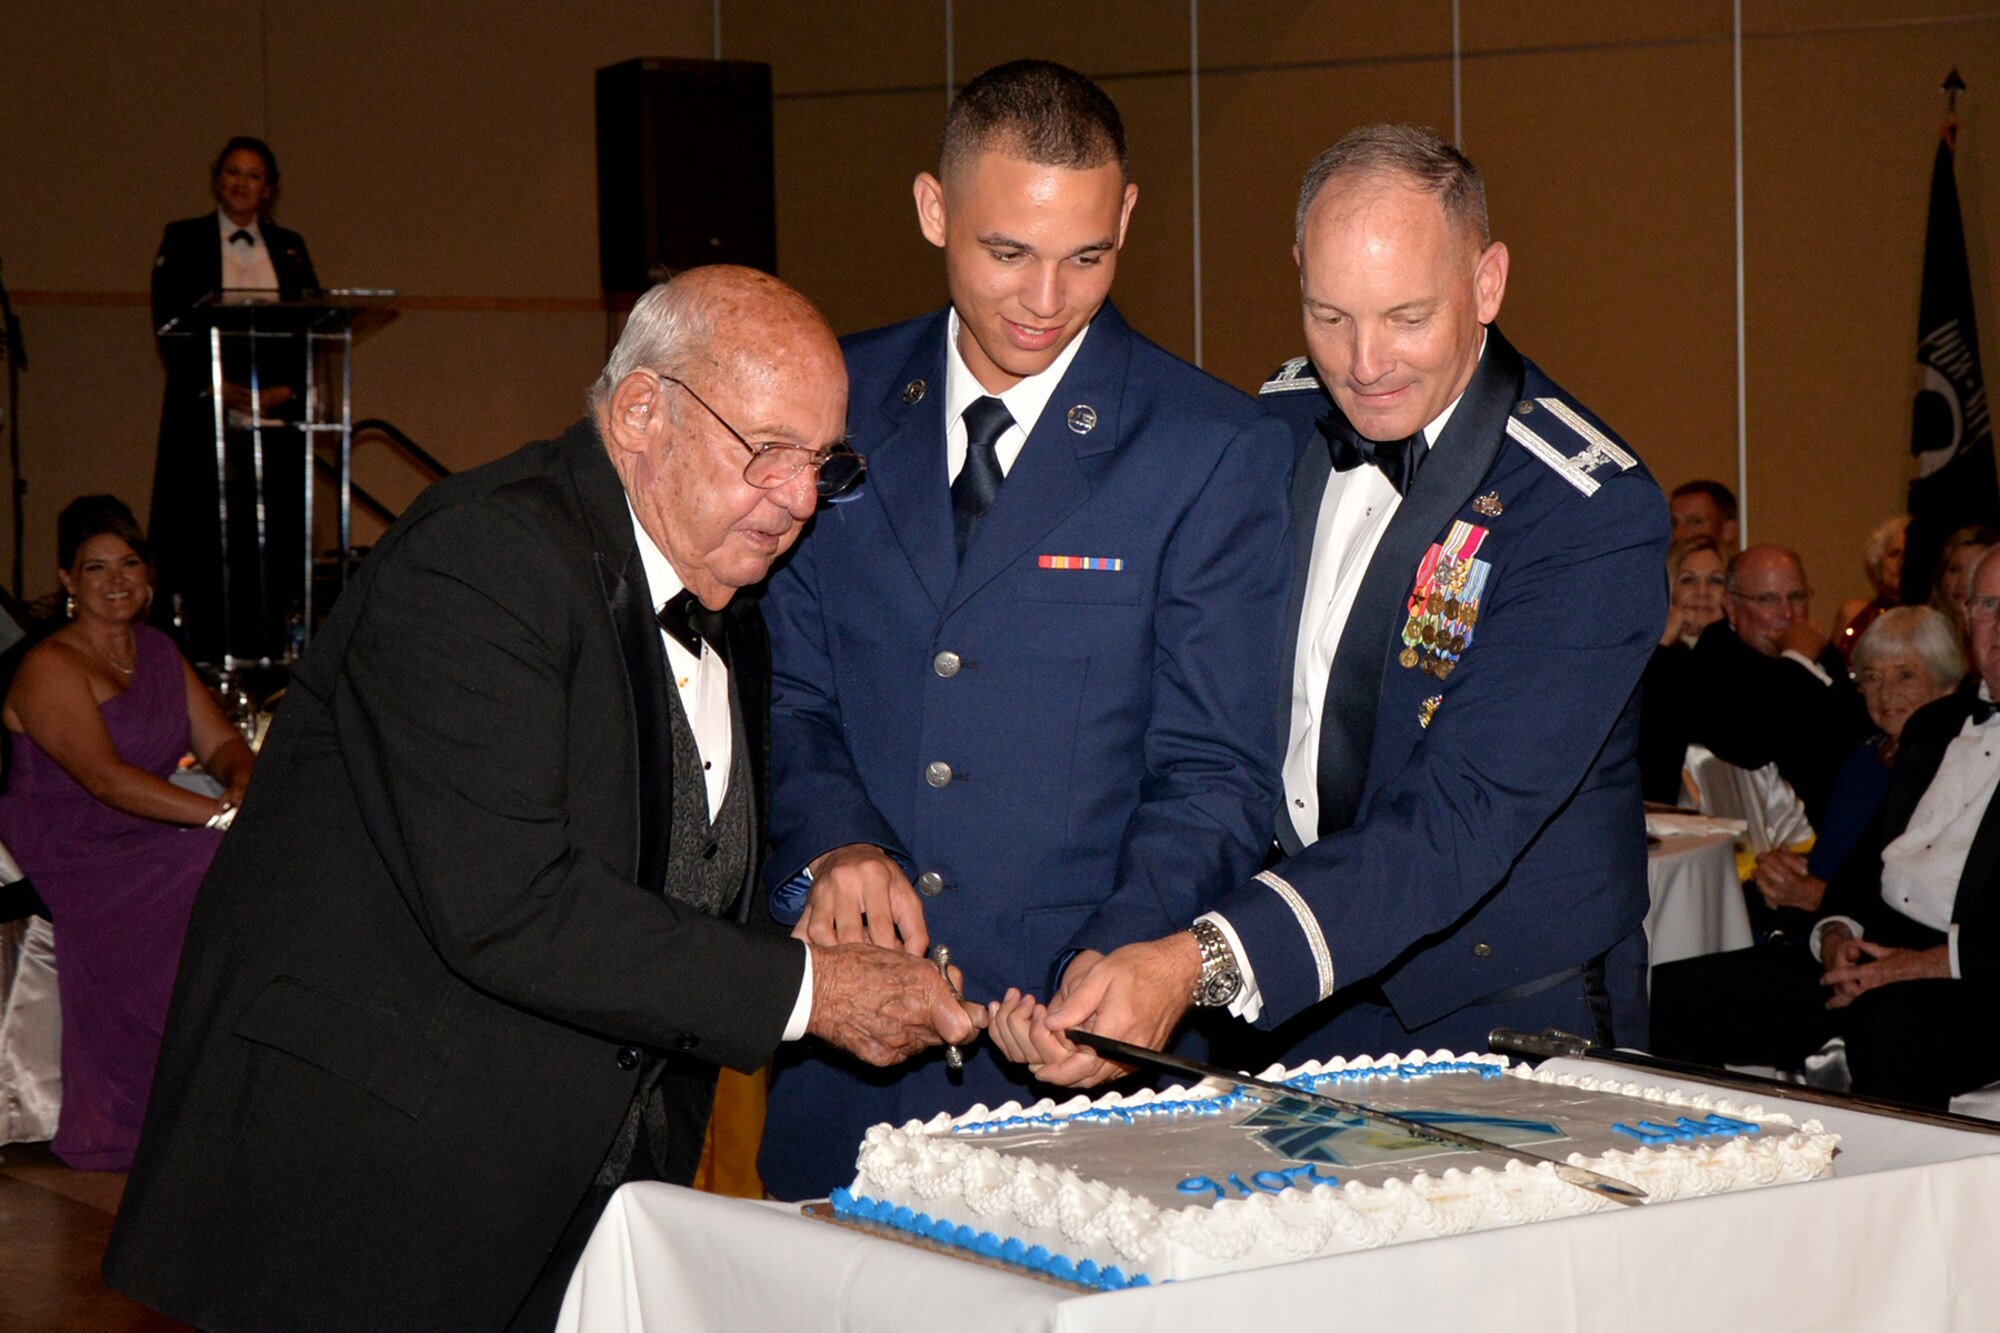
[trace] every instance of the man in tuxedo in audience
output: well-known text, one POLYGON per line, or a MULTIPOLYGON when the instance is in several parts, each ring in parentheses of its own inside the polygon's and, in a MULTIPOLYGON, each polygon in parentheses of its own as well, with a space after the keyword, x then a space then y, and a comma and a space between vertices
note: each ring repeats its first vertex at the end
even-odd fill
POLYGON ((936 967, 866 944, 803 946, 769 925, 753 887, 763 827, 769 653, 758 607, 735 594, 761 581, 827 493, 859 474, 843 443, 847 383, 833 334, 804 297, 761 272, 721 267, 692 270, 641 299, 590 396, 591 412, 562 435, 431 487, 381 540, 299 666, 237 821, 196 901, 143 1137, 104 1267, 113 1287, 204 1329, 548 1329, 587 1234, 613 1188, 629 1179, 692 1181, 719 1063, 750 1071, 808 1032, 876 1064, 976 1032, 936 967))
POLYGON ((1759 544, 1735 555, 1727 566, 1723 619, 1710 626, 1697 641, 1688 668, 1690 707, 1685 711, 1690 738, 1730 763, 1753 770, 1772 762, 1803 801, 1809 820, 1819 823, 1842 761, 1872 729, 1863 704, 1826 629, 1810 618, 1810 592, 1801 559, 1786 547, 1759 544))
POLYGON ((1733 554, 1740 547, 1738 503, 1733 492, 1723 484, 1714 480, 1695 479, 1676 486, 1669 498, 1672 541, 1677 543, 1699 537, 1706 537, 1716 542, 1726 554, 1733 554))
POLYGON ((1660 1055, 1708 1064, 1749 1063, 1794 1068, 1836 1034, 1844 1038, 1854 1092, 1943 1109, 1954 1095, 2000 1079, 2000 1048, 1991 1039, 1992 1015, 2000 1010, 2000 777, 2000 721, 1993 704, 2000 687, 2000 559, 1991 551, 1976 565, 1966 605, 1977 678, 1913 714, 1902 733, 1886 798, 1876 821, 1830 882, 1818 922, 1809 937, 1664 965, 1653 973, 1653 1050, 1660 1055))
POLYGON ((1293 492, 1297 556, 1285 701, 1291 726, 1277 839, 1286 855, 1167 937, 1123 948, 1066 982, 1042 1022, 1003 1004, 990 1030, 1050 1082, 1091 1083, 1118 1071, 1088 1051, 1066 1052, 1062 1031, 1073 1025, 1157 1047, 1192 1003, 1224 1007, 1263 1030, 1233 1067, 1341 1054, 1480 1049, 1493 1026, 1560 1027, 1624 1043, 1643 1039, 1647 880, 1636 752, 1638 681, 1665 619, 1666 505, 1651 476, 1607 428, 1513 348, 1495 326, 1508 278, 1508 250, 1488 236, 1483 182, 1465 156, 1427 130, 1379 125, 1354 132, 1314 162, 1301 191, 1295 243, 1308 351, 1267 382, 1262 399, 1292 425, 1300 452, 1293 492))
MULTIPOLYGON (((977 994, 1033 990, 1119 945, 1169 930, 1258 868, 1278 791, 1279 729, 1273 705, 1289 567, 1285 486, 1292 456, 1282 428, 1248 399, 1134 333, 1107 298, 1138 189, 1127 181, 1124 130, 1110 98, 1077 72, 1047 62, 1021 61, 981 73, 949 111, 936 174, 920 173, 913 192, 923 235, 943 251, 950 307, 845 341, 853 392, 849 429, 871 452, 866 492, 823 511, 767 596, 774 656, 772 885, 807 939, 948 946, 977 994)), ((977 1048, 956 1072, 935 1057, 886 1073, 815 1052, 780 1058, 759 1172, 777 1197, 814 1197, 851 1180, 855 1147, 868 1125, 1036 1096, 1019 1071, 977 1048)))

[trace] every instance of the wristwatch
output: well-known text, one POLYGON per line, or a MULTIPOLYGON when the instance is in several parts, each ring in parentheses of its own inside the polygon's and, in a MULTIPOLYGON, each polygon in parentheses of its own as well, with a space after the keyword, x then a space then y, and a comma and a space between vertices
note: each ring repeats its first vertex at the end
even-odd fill
POLYGON ((1224 1007, 1234 1001, 1242 987, 1243 979, 1234 953, 1224 933, 1212 920, 1197 920, 1190 928, 1200 949, 1201 973, 1192 990, 1192 1004, 1202 1007, 1224 1007))

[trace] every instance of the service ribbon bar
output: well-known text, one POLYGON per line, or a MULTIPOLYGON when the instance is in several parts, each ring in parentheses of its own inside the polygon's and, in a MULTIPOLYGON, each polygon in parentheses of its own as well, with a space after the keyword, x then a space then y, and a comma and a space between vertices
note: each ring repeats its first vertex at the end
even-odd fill
POLYGON ((1112 558, 1045 554, 1038 557, 1038 566, 1044 569, 1122 572, 1124 565, 1122 558, 1112 558))

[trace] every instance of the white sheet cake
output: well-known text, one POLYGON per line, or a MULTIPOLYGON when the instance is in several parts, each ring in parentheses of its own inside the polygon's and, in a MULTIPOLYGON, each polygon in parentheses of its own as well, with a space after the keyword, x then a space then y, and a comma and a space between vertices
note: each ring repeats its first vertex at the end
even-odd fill
MULTIPOLYGON (((852 1187, 834 1193, 834 1212, 1103 1289, 1203 1275, 1624 1206, 1560 1180, 1549 1165, 1446 1146, 1318 1105, 1205 1085, 999 1108, 868 1130, 852 1187)), ((1315 1063, 1265 1076, 1584 1166, 1646 1190, 1648 1203, 1829 1175, 1837 1138, 1820 1126, 1715 1098, 1510 1066, 1505 1056, 1408 1055, 1315 1063)))

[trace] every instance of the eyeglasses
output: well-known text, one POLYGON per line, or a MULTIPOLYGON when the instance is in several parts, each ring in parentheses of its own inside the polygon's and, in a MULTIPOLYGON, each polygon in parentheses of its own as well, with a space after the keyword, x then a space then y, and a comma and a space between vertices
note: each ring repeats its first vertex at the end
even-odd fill
POLYGON ((752 455, 742 471, 746 483, 768 491, 785 485, 807 468, 813 469, 816 495, 822 500, 830 500, 850 490, 865 474, 865 459, 841 441, 821 451, 773 441, 754 445, 683 380, 655 371, 659 379, 682 389, 752 455))
POLYGON ((1964 606, 1968 620, 1983 622, 1990 622, 2000 617, 2000 597, 1992 596, 1968 596, 1964 601, 1964 606))
POLYGON ((1805 610, 1810 604, 1811 590, 1799 590, 1787 593, 1774 592, 1754 595, 1732 592, 1728 595, 1739 601, 1753 605, 1763 610, 1771 610, 1785 604, 1796 610, 1805 610))

